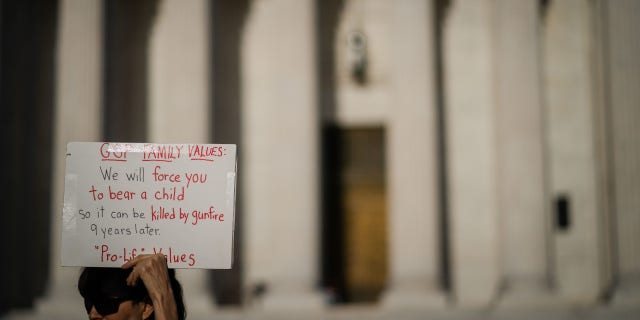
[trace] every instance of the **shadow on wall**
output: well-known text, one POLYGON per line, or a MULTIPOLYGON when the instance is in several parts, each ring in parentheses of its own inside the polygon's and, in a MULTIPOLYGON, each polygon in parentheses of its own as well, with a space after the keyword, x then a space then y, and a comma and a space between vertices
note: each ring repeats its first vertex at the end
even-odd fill
POLYGON ((0 117, 5 155, 3 161, 8 169, 2 170, 0 178, 3 184, 2 202, 3 206, 2 221, 0 225, 0 251, 3 255, 2 270, 0 274, 0 315, 14 308, 32 306, 36 297, 42 295, 46 289, 49 267, 51 158, 52 130, 50 121, 54 111, 54 56, 58 1, 45 1, 27 0, 23 1, 0 1, 0 40, 1 44, 0 61, 0 117), (30 241, 24 241, 27 234, 30 241))
MULTIPOLYGON (((212 49, 211 73, 212 77, 211 86, 213 111, 211 112, 212 118, 210 122, 212 123, 211 140, 216 143, 231 143, 240 145, 241 139, 241 126, 240 113, 242 96, 240 82, 241 37, 249 6, 249 0, 225 1, 219 1, 210 2, 211 29, 210 38, 212 49)), ((242 188, 237 188, 235 216, 236 226, 234 234, 234 262, 231 270, 213 270, 210 274, 210 283, 215 293, 216 303, 220 305, 235 305, 243 303, 243 283, 242 279, 243 261, 241 252, 243 232, 242 197, 242 188)), ((239 157, 239 171, 242 172, 242 157, 239 157)), ((240 173, 238 184, 242 184, 242 177, 240 173)))

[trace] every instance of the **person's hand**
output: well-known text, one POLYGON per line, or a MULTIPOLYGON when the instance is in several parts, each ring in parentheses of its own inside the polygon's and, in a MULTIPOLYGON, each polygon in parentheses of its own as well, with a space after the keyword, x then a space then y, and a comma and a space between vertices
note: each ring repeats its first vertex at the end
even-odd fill
POLYGON ((178 319, 177 310, 169 277, 166 257, 162 254, 146 254, 137 256, 121 266, 125 269, 134 268, 126 280, 128 285, 133 286, 141 278, 148 292, 153 304, 155 319, 159 320, 164 319, 178 319))
POLYGON ((139 278, 142 280, 147 290, 152 297, 154 293, 159 293, 171 287, 168 272, 166 259, 164 255, 160 254, 146 254, 137 256, 123 265, 122 266, 123 269, 134 268, 126 281, 129 286, 134 286, 139 278))

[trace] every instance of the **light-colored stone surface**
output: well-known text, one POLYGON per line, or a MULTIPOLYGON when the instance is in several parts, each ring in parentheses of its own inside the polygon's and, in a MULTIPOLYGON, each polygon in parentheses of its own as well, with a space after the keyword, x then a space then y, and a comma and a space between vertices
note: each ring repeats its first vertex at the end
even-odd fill
POLYGON ((585 0, 553 1, 548 9, 543 35, 544 59, 543 78, 547 135, 547 154, 549 169, 549 189, 551 202, 564 195, 569 203, 570 224, 567 230, 561 231, 555 230, 553 234, 553 267, 555 284, 561 296, 568 301, 578 303, 589 303, 595 301, 607 284, 604 280, 603 273, 608 258, 603 249, 603 240, 601 201, 601 187, 597 177, 599 162, 596 141, 598 135, 597 116, 592 93, 593 70, 591 34, 592 23, 589 2, 585 0))
POLYGON ((451 254, 451 269, 454 301, 460 306, 487 307, 495 298, 501 269, 500 265, 496 186, 496 117, 493 81, 494 77, 492 25, 493 1, 466 1, 458 0, 451 2, 444 28, 444 40, 446 121, 447 167, 451 254))
MULTIPOLYGON (((149 98, 148 113, 149 124, 148 141, 156 143, 210 143, 209 138, 211 119, 209 112, 211 108, 210 103, 209 60, 209 2, 205 0, 194 0, 185 2, 177 0, 164 0, 159 3, 149 41, 149 87, 148 94, 149 98)), ((211 313, 214 309, 214 299, 211 295, 207 275, 208 270, 191 269, 176 271, 183 286, 185 299, 190 301, 191 309, 199 313, 211 313)))
POLYGON ((444 296, 439 287, 440 236, 439 232, 439 196, 437 166, 437 119, 435 81, 432 1, 416 0, 394 1, 390 13, 391 21, 389 33, 394 34, 412 34, 412 37, 393 37, 390 44, 393 49, 391 82, 390 86, 393 90, 393 98, 387 118, 386 132, 388 171, 387 175, 389 202, 389 265, 388 286, 384 302, 385 306, 428 306, 444 308, 445 304, 444 296), (421 250, 415 250, 415 246, 420 246, 421 250))
MULTIPOLYGON (((605 65, 609 73, 608 83, 609 97, 607 102, 611 133, 610 159, 612 163, 614 179, 614 204, 616 219, 618 266, 622 285, 640 286, 640 236, 640 196, 640 154, 638 150, 640 133, 640 63, 640 41, 637 30, 640 19, 640 1, 626 0, 617 2, 603 1, 606 8, 605 22, 608 22, 605 36, 608 40, 608 45, 605 49, 605 65)), ((635 292, 640 293, 639 286, 635 292)))
POLYGON ((495 1, 494 11, 495 23, 495 76, 497 147, 497 164, 498 204, 501 238, 500 244, 501 254, 503 295, 514 295, 513 299, 502 299, 506 303, 517 303, 523 295, 530 298, 534 295, 539 295, 541 300, 549 293, 548 282, 550 262, 548 256, 550 229, 550 224, 545 195, 545 176, 543 140, 544 136, 542 95, 540 71, 541 65, 539 34, 540 23, 539 12, 539 1, 533 0, 516 1, 506 0, 495 1))
POLYGON ((238 154, 244 166, 242 190, 245 204, 244 264, 246 291, 261 283, 266 285, 267 293, 261 300, 262 306, 279 308, 283 297, 295 297, 302 304, 314 308, 321 306, 322 298, 314 289, 319 277, 319 157, 319 113, 316 96, 314 1, 307 0, 251 1, 242 41, 241 75, 243 92, 242 146, 238 154))
POLYGON ((390 113, 394 112, 391 80, 393 57, 393 39, 391 30, 392 16, 388 14, 396 4, 383 0, 364 1, 358 0, 346 0, 342 6, 337 27, 334 46, 335 62, 335 89, 336 110, 329 120, 343 126, 360 126, 383 125, 387 120, 390 113), (350 41, 356 33, 362 35, 365 40, 364 49, 364 58, 366 66, 366 80, 363 84, 355 81, 351 71, 358 55, 350 41))
POLYGON ((98 1, 84 1, 66 0, 59 3, 60 22, 57 37, 57 76, 55 84, 55 93, 56 99, 53 124, 54 132, 52 154, 53 159, 52 170, 51 220, 50 273, 46 296, 37 302, 38 311, 44 315, 74 313, 82 315, 83 308, 79 305, 75 308, 69 306, 78 299, 76 286, 79 268, 75 267, 61 267, 60 254, 65 165, 66 143, 74 141, 99 141, 101 132, 102 68, 102 4, 98 1))
POLYGON ((498 171, 501 220, 502 218, 504 275, 508 280, 522 276, 543 278, 547 267, 547 259, 545 242, 549 232, 546 228, 544 188, 543 148, 542 95, 540 84, 539 30, 537 1, 513 1, 504 0, 496 2, 496 84, 498 143, 498 171))
POLYGON ((149 103, 148 108, 149 128, 148 136, 151 141, 161 143, 204 143, 208 142, 211 123, 210 108, 209 41, 209 2, 205 0, 193 0, 185 2, 177 0, 163 0, 159 2, 150 34, 149 45, 148 89, 149 103))
MULTIPOLYGON (((471 311, 465 310, 422 311, 410 310, 398 310, 394 311, 372 307, 364 306, 341 307, 309 312, 309 311, 267 312, 251 310, 225 309, 219 310, 212 314, 188 314, 187 320, 203 320, 207 319, 228 320, 253 319, 259 320, 284 319, 295 319, 358 320, 370 319, 381 320, 416 320, 420 319, 441 320, 469 320, 473 319, 518 320, 536 320, 540 319, 557 320, 627 320, 637 319, 640 309, 638 305, 632 305, 617 307, 602 307, 580 308, 565 307, 559 308, 522 308, 507 310, 492 309, 471 311)), ((4 320, 61 320, 70 318, 63 316, 57 316, 35 315, 29 312, 16 312, 0 318, 4 320)))
MULTIPOLYGON (((335 122, 344 127, 383 126, 388 134, 388 187, 390 198, 390 286, 381 304, 331 309, 322 307, 321 295, 316 292, 321 254, 319 243, 319 122, 323 120, 317 106, 317 63, 315 18, 318 2, 307 0, 251 0, 242 28, 239 98, 242 104, 242 142, 238 153, 244 165, 242 189, 246 214, 243 246, 246 293, 259 283, 267 284, 267 294, 252 300, 254 308, 210 311, 202 272, 180 271, 194 319, 218 318, 405 319, 513 319, 633 319, 640 304, 640 272, 638 200, 638 103, 640 99, 637 24, 640 9, 637 1, 548 0, 545 12, 537 0, 448 0, 443 21, 444 75, 449 223, 451 291, 444 295, 436 289, 440 252, 436 219, 438 207, 435 174, 434 76, 431 17, 434 1, 341 0, 335 47, 335 122), (367 36, 368 77, 365 85, 352 82, 346 36, 357 29, 367 36), (566 232, 557 232, 541 215, 553 218, 552 201, 560 194, 570 199, 571 225, 566 232), (613 279, 618 280, 611 307, 599 299, 613 279), (614 211, 611 215, 603 197, 610 190, 614 211), (544 280, 550 275, 556 285, 551 293, 544 280), (316 311, 275 312, 313 307, 316 311), (598 303, 600 308, 579 307, 598 303)), ((56 73, 56 97, 52 203, 51 280, 46 297, 37 301, 35 311, 11 313, 9 319, 64 319, 85 317, 75 285, 79 268, 59 268, 59 240, 65 145, 70 141, 95 141, 100 140, 103 56, 102 3, 66 0, 59 3, 56 73)), ((158 142, 208 141, 210 125, 209 78, 209 1, 160 1, 149 40, 149 139, 158 142)))

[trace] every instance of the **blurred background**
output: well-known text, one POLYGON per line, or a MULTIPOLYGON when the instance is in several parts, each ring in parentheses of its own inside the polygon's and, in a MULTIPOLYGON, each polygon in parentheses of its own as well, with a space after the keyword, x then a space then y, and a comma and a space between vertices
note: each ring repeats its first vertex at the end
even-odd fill
POLYGON ((3 160, 0 295, 0 317, 10 319, 61 319, 86 317, 76 287, 78 269, 59 267, 65 145, 71 141, 104 141, 174 143, 235 143, 239 155, 234 267, 230 270, 179 270, 191 319, 260 318, 279 313, 283 318, 470 319, 480 318, 631 319, 640 313, 640 19, 640 0, 237 0, 102 0, 1 0, 0 5, 0 99, 3 160))

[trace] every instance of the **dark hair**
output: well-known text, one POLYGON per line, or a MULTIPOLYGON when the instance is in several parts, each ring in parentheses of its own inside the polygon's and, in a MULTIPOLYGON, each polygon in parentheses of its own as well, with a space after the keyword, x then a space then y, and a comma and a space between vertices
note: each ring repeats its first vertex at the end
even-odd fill
MULTIPOLYGON (((151 300, 146 288, 140 279, 138 281, 135 286, 128 286, 125 281, 133 269, 90 267, 85 267, 82 271, 78 280, 78 289, 83 298, 95 299, 99 297, 103 297, 112 295, 129 297, 136 302, 145 302, 151 304, 151 300)), ((186 317, 186 311, 182 295, 182 288, 176 277, 174 269, 168 269, 169 277, 178 313, 178 320, 184 320, 186 317)), ((154 314, 150 314, 149 320, 154 320, 154 314)))

